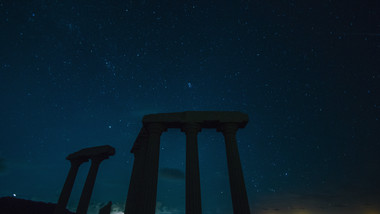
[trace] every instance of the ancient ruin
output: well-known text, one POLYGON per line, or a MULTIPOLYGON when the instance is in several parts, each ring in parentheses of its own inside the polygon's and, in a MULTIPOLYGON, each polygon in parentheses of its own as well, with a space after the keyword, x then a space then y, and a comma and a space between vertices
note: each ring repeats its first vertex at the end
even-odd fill
POLYGON ((104 160, 115 154, 115 149, 110 146, 106 145, 96 147, 86 148, 74 153, 67 156, 66 159, 71 162, 71 167, 65 182, 58 201, 54 214, 63 214, 67 205, 75 180, 78 170, 81 164, 90 160, 91 160, 91 166, 85 182, 77 209, 75 214, 86 214, 87 212, 96 177, 100 163, 104 160))
POLYGON ((125 214, 155 214, 159 160, 160 142, 160 135, 169 128, 180 128, 186 135, 186 214, 201 214, 201 195, 199 170, 197 134, 204 128, 213 128, 223 133, 225 140, 228 166, 231 196, 233 205, 233 212, 236 214, 250 214, 248 201, 238 149, 236 139, 236 133, 239 128, 244 128, 248 121, 248 115, 238 112, 197 111, 189 111, 185 112, 173 113, 152 114, 144 116, 143 121, 143 126, 135 142, 131 151, 135 158, 125 208, 125 214))
MULTIPOLYGON (((147 115, 143 117, 143 125, 131 151, 135 156, 125 208, 125 214, 155 214, 159 162, 160 140, 161 134, 169 128, 180 128, 186 135, 186 214, 201 214, 201 194, 199 168, 197 134, 204 128, 214 128, 218 131, 223 133, 225 141, 231 194, 234 214, 249 214, 250 212, 240 159, 236 139, 236 133, 239 128, 244 128, 248 122, 248 115, 238 112, 227 111, 223 112, 213 111, 185 111, 187 112, 154 114, 147 115)), ((83 149, 67 156, 67 160, 71 161, 71 166, 58 201, 54 214, 62 214, 66 211, 66 207, 71 193, 79 167, 83 163, 91 160, 91 165, 80 199, 76 212, 78 214, 86 214, 88 209, 96 177, 100 163, 104 160, 115 154, 115 149, 107 145, 83 149)), ((110 203, 100 210, 100 213, 110 213, 112 203, 110 203)))
POLYGON ((109 202, 99 210, 99 214, 109 214, 111 213, 112 203, 111 201, 109 202))

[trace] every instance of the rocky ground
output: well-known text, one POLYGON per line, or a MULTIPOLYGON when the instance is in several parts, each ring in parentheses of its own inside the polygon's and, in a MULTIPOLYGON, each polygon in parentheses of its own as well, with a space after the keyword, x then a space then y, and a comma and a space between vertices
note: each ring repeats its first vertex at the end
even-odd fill
MULTIPOLYGON (((22 199, 11 197, 4 197, 0 198, 0 213, 3 214, 53 214, 56 204, 51 203, 39 202, 22 199)), ((74 213, 67 210, 65 214, 74 214, 74 213)))

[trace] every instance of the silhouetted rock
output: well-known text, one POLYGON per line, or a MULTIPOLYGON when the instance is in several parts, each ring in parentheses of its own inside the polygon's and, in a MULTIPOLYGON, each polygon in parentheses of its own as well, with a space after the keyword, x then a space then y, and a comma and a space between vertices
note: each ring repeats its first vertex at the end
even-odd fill
MULTIPOLYGON (((51 203, 39 202, 28 200, 11 197, 3 197, 1 198, 0 199, 0 213, 3 214, 52 214, 54 211, 56 204, 51 203)), ((65 210, 64 214, 74 214, 74 213, 67 210, 65 210)))

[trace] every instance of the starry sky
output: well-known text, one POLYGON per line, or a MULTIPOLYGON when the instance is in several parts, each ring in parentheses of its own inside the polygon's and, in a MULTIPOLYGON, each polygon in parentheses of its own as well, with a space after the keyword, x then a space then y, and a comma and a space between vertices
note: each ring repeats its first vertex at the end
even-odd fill
MULTIPOLYGON (((116 1, 90 1, 0 0, 0 197, 7 196, 56 203, 70 166, 65 156, 83 148, 107 144, 116 148, 116 155, 101 163, 92 198, 89 213, 97 213, 97 209, 109 201, 113 202, 114 213, 121 214, 124 209, 133 162, 130 150, 142 126, 141 119, 145 114, 204 110, 227 111, 233 110, 247 113, 250 118, 248 125, 238 131, 237 139, 250 206, 253 214, 310 214, 319 213, 330 214, 343 213, 378 214, 380 197, 380 86, 380 36, 379 1, 303 1, 299 0, 277 1, 116 1)), ((223 135, 212 129, 204 129, 198 135, 203 214, 231 214, 232 208, 223 135)), ((167 214, 182 214, 185 208, 185 135, 176 128, 162 134, 156 213, 167 214)), ((86 162, 80 169, 68 207, 75 211, 89 166, 86 162)))

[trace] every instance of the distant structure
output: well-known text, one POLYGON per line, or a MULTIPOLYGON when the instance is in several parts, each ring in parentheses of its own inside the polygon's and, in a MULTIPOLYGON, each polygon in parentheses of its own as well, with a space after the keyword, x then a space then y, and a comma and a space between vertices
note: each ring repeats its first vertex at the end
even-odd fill
POLYGON ((143 126, 135 142, 131 151, 135 158, 125 208, 125 214, 154 214, 156 205, 157 183, 159 162, 160 140, 161 134, 169 128, 180 128, 186 135, 186 214, 201 214, 201 197, 199 167, 198 155, 197 134, 204 128, 214 128, 223 133, 225 140, 228 165, 230 186, 234 214, 249 214, 250 212, 246 190, 236 139, 236 133, 239 128, 244 128, 248 121, 248 115, 238 112, 198 111, 188 111, 186 112, 173 113, 151 114, 143 117, 143 126))
POLYGON ((86 214, 88 209, 89 204, 93 188, 95 183, 96 177, 100 163, 104 160, 115 154, 115 149, 108 145, 95 147, 86 148, 79 151, 71 154, 65 158, 71 162, 71 167, 67 177, 58 201, 54 214, 63 214, 67 205, 75 180, 78 170, 81 164, 90 160, 91 160, 91 165, 80 199, 76 212, 76 214, 86 214))

